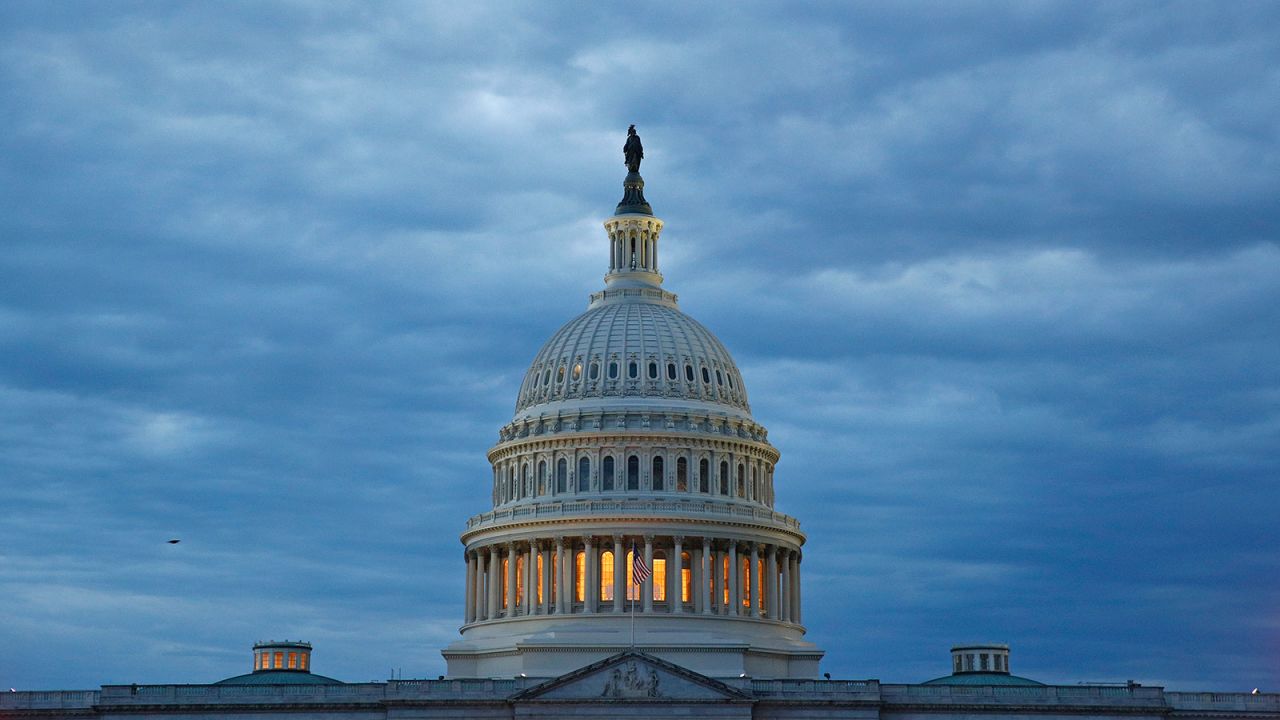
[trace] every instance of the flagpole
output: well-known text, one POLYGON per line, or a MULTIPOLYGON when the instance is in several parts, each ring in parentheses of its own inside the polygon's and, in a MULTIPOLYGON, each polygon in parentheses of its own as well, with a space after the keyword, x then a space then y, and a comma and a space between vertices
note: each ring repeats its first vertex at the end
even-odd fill
MULTIPOLYGON (((631 639, 630 644, 633 651, 635 648, 635 600, 630 598, 630 583, 628 581, 626 591, 631 602, 631 613, 630 631, 631 639)), ((633 538, 631 552, 632 562, 627 569, 629 574, 634 578, 635 543, 633 538)))

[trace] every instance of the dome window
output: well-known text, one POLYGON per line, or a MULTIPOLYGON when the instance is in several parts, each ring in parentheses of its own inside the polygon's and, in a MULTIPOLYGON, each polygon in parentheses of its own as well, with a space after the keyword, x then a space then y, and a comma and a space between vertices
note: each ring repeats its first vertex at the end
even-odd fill
POLYGON ((628 366, 628 377, 631 379, 636 379, 638 376, 638 363, 635 361, 631 361, 628 366))
POLYGON ((577 488, 578 492, 585 492, 589 491, 590 473, 590 461, 586 456, 579 459, 577 475, 577 488))
POLYGON ((560 366, 557 371, 556 380, 557 384, 563 383, 565 376, 565 370, 564 366, 560 366))
POLYGON ((618 375, 618 362, 610 362, 608 370, 608 378, 612 380, 617 379, 618 375))
POLYGON ((567 463, 566 459, 562 458, 557 461, 556 472, 556 492, 562 494, 566 492, 567 484, 567 463))
POLYGON ((688 492, 688 460, 684 457, 678 457, 676 465, 676 490, 679 492, 688 492))
POLYGON ((658 364, 651 360, 648 364, 648 378, 651 380, 656 380, 658 377, 658 364))
POLYGON ((729 467, 727 461, 722 461, 720 466, 719 491, 721 495, 729 496, 729 467))
POLYGON ((723 376, 721 370, 717 369, 716 373, 717 385, 723 385, 724 383, 723 376))
POLYGON ((673 381, 677 379, 677 371, 675 363, 668 362, 667 365, 667 380, 673 381))
POLYGON ((532 383, 532 387, 536 389, 539 386, 540 374, 535 372, 532 383))
POLYGON ((701 493, 709 493, 709 462, 706 458, 700 460, 699 465, 698 488, 701 493))
POLYGON ((572 378, 575 382, 581 379, 582 371, 583 368, 581 363, 576 363, 573 368, 572 373, 572 378))
POLYGON ((701 368, 702 377, 704 384, 710 384, 711 380, 710 373, 708 369, 705 366, 701 368))
POLYGON ((734 384, 733 373, 728 373, 727 376, 729 388, 732 390, 736 389, 734 384))
POLYGON ((665 485, 664 461, 662 456, 655 456, 652 461, 652 489, 656 491, 664 491, 665 485))
POLYGON ((695 377, 694 370, 691 364, 685 364, 685 374, 687 382, 692 383, 695 381, 695 377))
POLYGON ((639 458, 635 455, 630 455, 627 461, 627 490, 639 490, 639 458))
POLYGON ((601 491, 610 491, 614 490, 615 462, 613 456, 607 456, 602 460, 601 481, 601 491))
POLYGON ((551 369, 549 368, 544 372, 543 381, 543 385, 549 384, 551 375, 551 369))
POLYGON ((594 362, 590 365, 589 374, 589 379, 593 381, 598 380, 600 367, 598 362, 594 362))

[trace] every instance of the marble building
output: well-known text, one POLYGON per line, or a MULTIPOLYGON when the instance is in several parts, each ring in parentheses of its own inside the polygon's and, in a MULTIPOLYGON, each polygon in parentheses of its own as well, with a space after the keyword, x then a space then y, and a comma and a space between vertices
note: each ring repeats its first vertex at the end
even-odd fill
POLYGON ((1055 686, 1012 674, 1010 647, 998 644, 955 645, 948 673, 913 685, 820 677, 821 650, 805 637, 801 570, 805 537, 797 520, 774 510, 776 450, 751 412, 744 380, 726 348, 704 327, 682 312, 659 271, 661 221, 646 200, 639 170, 643 149, 633 127, 624 150, 628 167, 622 202, 605 222, 600 254, 609 262, 604 288, 590 296, 587 310, 561 327, 535 355, 516 397, 515 412, 490 450, 492 508, 467 520, 462 535, 462 622, 459 639, 444 649, 446 677, 351 684, 313 672, 313 647, 302 641, 268 641, 252 646, 250 672, 207 684, 113 684, 94 689, 0 693, 0 719, 204 719, 383 720, 414 718, 859 718, 863 720, 942 720, 1108 718, 1131 720, 1280 720, 1280 695, 1172 691, 1135 684, 1055 686))

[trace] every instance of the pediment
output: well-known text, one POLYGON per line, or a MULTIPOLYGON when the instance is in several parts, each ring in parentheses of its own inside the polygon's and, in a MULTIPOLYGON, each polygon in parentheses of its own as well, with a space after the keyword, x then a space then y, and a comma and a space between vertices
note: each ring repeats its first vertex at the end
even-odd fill
POLYGON ((639 651, 626 651, 528 689, 515 696, 514 700, 534 700, 577 701, 596 700, 614 702, 710 701, 749 700, 746 694, 721 682, 639 651))

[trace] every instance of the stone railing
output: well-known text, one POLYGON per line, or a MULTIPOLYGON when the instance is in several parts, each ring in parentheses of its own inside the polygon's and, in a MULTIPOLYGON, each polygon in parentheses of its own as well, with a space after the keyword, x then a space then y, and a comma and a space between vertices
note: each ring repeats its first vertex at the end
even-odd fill
POLYGON ((473 516, 466 521, 468 530, 481 526, 542 519, 565 519, 577 517, 589 518, 600 515, 634 515, 641 518, 659 515, 663 517, 718 518, 753 520, 786 527, 798 531, 801 525, 795 518, 765 508, 705 500, 590 500, 527 504, 499 509, 473 516))
POLYGON ((0 693, 0 710, 39 709, 67 709, 90 708, 99 703, 99 691, 89 690, 80 690, 76 691, 29 691, 0 693))
POLYGON ((772 680, 751 680, 749 686, 743 689, 748 690, 758 698, 814 698, 826 701, 837 697, 863 699, 873 701, 878 699, 880 694, 880 683, 875 680, 805 680, 776 679, 772 680))
POLYGON ((302 703, 322 703, 337 700, 345 702, 380 702, 386 698, 386 683, 354 683, 329 685, 169 685, 103 686, 99 703, 105 705, 203 704, 212 702, 289 704, 302 703))
POLYGON ((1268 712, 1280 712, 1280 693, 1261 693, 1257 694, 1241 693, 1183 692, 1165 692, 1164 694, 1169 706, 1176 710, 1235 711, 1268 712))
POLYGON ((941 685, 882 685, 881 695, 885 703, 974 704, 1111 705, 1164 706, 1164 693, 1161 687, 1125 686, 1014 686, 988 685, 973 686, 941 685))

